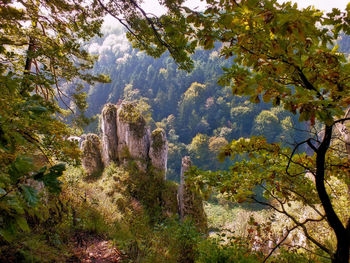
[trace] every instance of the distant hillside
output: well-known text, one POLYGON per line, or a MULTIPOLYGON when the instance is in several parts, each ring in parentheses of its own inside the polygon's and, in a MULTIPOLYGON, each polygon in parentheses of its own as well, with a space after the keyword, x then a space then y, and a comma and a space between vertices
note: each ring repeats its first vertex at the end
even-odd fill
MULTIPOLYGON (((188 154, 192 156, 195 164, 206 169, 228 168, 229 163, 219 164, 216 158, 219 149, 225 142, 235 139, 252 135, 264 135, 270 141, 281 141, 286 144, 294 143, 291 138, 297 139, 303 136, 303 131, 306 124, 298 122, 298 116, 294 116, 280 108, 270 110, 270 105, 262 103, 256 104, 243 97, 233 97, 230 88, 218 86, 217 81, 224 67, 228 67, 232 61, 220 58, 217 51, 210 51, 198 50, 194 57, 195 67, 193 71, 189 73, 178 70, 173 60, 166 54, 157 59, 153 58, 133 49, 128 42, 122 28, 111 25, 104 25, 104 38, 95 38, 88 46, 88 50, 92 53, 100 56, 94 68, 95 73, 102 73, 110 75, 112 82, 108 84, 99 84, 88 89, 88 115, 93 116, 100 112, 104 104, 109 102, 116 103, 120 100, 138 101, 143 110, 151 112, 150 125, 165 128, 170 145, 168 167, 168 178, 178 180, 181 156, 188 154)), ((342 52, 350 50, 349 38, 344 38, 339 41, 342 52)), ((98 132, 98 125, 97 121, 87 129, 98 132)), ((221 48, 217 45, 216 50, 221 48)))

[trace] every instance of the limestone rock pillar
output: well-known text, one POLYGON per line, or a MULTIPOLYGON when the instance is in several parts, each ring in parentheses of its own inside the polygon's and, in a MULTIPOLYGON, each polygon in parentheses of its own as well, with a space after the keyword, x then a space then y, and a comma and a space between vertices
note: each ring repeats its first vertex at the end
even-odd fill
POLYGON ((141 169, 145 170, 147 166, 147 162, 149 158, 148 155, 150 144, 150 130, 146 125, 146 121, 136 107, 136 105, 130 102, 123 102, 120 106, 117 111, 117 117, 118 151, 119 160, 123 163, 128 159, 132 159, 136 161, 141 169))
POLYGON ((81 151, 82 149, 82 165, 88 176, 93 176, 97 175, 102 172, 103 168, 103 165, 101 151, 101 143, 99 137, 95 134, 88 134, 82 144, 81 151))
POLYGON ((103 162, 106 168, 112 161, 116 162, 118 159, 118 148, 117 125, 117 106, 112 104, 106 104, 103 108, 101 116, 101 120, 102 142, 102 156, 103 162))
POLYGON ((191 190, 189 186, 185 181, 185 173, 190 169, 191 165, 191 161, 189 156, 182 157, 182 162, 180 178, 180 182, 178 192, 178 199, 180 219, 184 220, 189 217, 192 221, 193 220, 198 229, 202 232, 207 232, 207 220, 203 205, 203 201, 200 195, 195 190, 191 190))
POLYGON ((168 144, 165 131, 161 128, 157 128, 152 132, 150 140, 150 144, 149 157, 151 161, 152 166, 158 170, 164 173, 164 177, 166 172, 167 168, 168 144))

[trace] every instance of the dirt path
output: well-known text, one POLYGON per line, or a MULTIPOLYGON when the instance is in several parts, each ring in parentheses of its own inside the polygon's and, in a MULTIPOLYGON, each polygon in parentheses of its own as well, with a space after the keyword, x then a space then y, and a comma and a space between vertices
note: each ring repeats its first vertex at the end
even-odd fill
POLYGON ((116 263, 121 261, 121 252, 114 246, 110 240, 106 240, 101 237, 87 233, 77 233, 72 240, 75 245, 73 249, 73 256, 66 262, 69 263, 77 262, 86 263, 116 263))

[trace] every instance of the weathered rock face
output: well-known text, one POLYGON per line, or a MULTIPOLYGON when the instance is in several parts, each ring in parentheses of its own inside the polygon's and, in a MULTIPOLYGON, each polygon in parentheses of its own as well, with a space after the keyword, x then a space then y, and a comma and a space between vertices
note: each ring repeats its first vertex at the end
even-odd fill
POLYGON ((204 211, 203 205, 203 201, 200 195, 195 191, 190 189, 189 187, 185 182, 185 173, 190 169, 191 165, 191 161, 189 156, 182 157, 182 163, 180 179, 180 183, 178 191, 179 212, 181 220, 183 220, 187 218, 191 218, 195 223, 198 229, 203 232, 207 232, 207 220, 206 215, 204 211))
MULTIPOLYGON (((161 172, 166 173, 168 145, 166 137, 165 131, 161 129, 157 129, 151 134, 144 118, 133 102, 123 102, 118 106, 111 104, 106 104, 102 110, 101 119, 101 154, 104 167, 109 166, 111 162, 119 162, 124 165, 128 160, 134 160, 142 171, 146 171, 149 161, 151 165, 161 172), (152 142, 152 147, 149 146, 152 142)), ((88 155, 83 157, 87 163, 91 159, 91 152, 86 150, 88 155)), ((85 135, 80 138, 81 142, 87 140, 85 135)), ((85 148, 92 143, 85 143, 85 148)), ((80 147, 83 148, 83 142, 80 147)), ((97 149, 95 154, 98 155, 97 149)), ((90 166, 87 164, 86 167, 90 166)))
POLYGON ((178 214, 179 211, 178 204, 177 196, 178 192, 178 185, 176 182, 170 181, 164 181, 164 188, 162 189, 161 196, 161 203, 163 215, 166 217, 171 217, 178 214))
POLYGON ((102 110, 101 119, 102 142, 102 157, 105 167, 109 165, 113 160, 114 162, 118 161, 118 148, 117 125, 117 109, 116 105, 110 104, 106 104, 102 110))
MULTIPOLYGON (((123 102, 120 106, 117 111, 117 121, 118 149, 118 154, 119 158, 122 162, 126 159, 133 159, 139 163, 146 163, 149 159, 148 155, 150 144, 150 132, 145 120, 134 104, 126 102, 123 102)), ((141 165, 143 169, 148 165, 141 165)))
POLYGON ((180 177, 180 182, 178 190, 178 197, 179 211, 180 217, 182 220, 185 216, 185 211, 186 213, 185 206, 185 194, 186 190, 185 181, 185 172, 186 172, 190 169, 191 165, 191 161, 189 156, 186 156, 182 158, 181 172, 180 177))
POLYGON ((149 158, 150 158, 153 167, 154 167, 165 174, 167 169, 167 165, 168 145, 165 130, 161 128, 157 128, 152 132, 150 142, 149 158))
POLYGON ((103 170, 103 165, 101 153, 101 143, 99 137, 95 134, 88 134, 87 136, 86 134, 86 139, 82 142, 82 146, 81 148, 83 157, 82 158, 82 165, 88 176, 92 176, 97 175, 103 170))

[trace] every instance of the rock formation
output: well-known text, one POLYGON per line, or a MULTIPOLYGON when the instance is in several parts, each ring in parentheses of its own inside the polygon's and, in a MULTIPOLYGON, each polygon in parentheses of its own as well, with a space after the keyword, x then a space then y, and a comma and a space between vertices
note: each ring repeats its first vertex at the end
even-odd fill
MULTIPOLYGON (((95 158, 100 158, 101 154, 104 167, 107 167, 112 162, 118 162, 125 165, 129 160, 135 161, 141 170, 146 171, 149 162, 159 171, 165 175, 166 171, 167 163, 168 145, 164 129, 156 129, 151 134, 144 118, 141 113, 137 108, 136 104, 129 102, 122 102, 119 106, 111 104, 106 104, 103 108, 101 116, 101 152, 96 148, 95 158)), ((93 155, 90 150, 85 150, 87 154, 84 158, 85 162, 92 162, 93 155)), ((80 139, 82 149, 91 143, 84 143, 87 136, 83 135, 80 139)), ((101 161, 95 160, 96 166, 101 161)))
POLYGON ((122 163, 126 159, 132 159, 138 162, 139 166, 143 169, 147 166, 147 162, 149 158, 148 154, 150 145, 150 129, 146 126, 146 122, 144 118, 133 103, 127 102, 123 102, 118 109, 117 114, 117 125, 118 147, 118 151, 119 159, 122 163))
POLYGON ((165 131, 161 128, 158 128, 153 131, 152 132, 150 142, 149 158, 150 158, 152 166, 165 174, 167 169, 167 165, 168 145, 165 131))
POLYGON ((103 162, 105 166, 108 166, 112 161, 117 162, 118 160, 118 148, 117 125, 117 107, 112 104, 106 104, 103 108, 101 116, 101 121, 102 143, 102 152, 103 162))
POLYGON ((82 159, 82 165, 88 176, 93 176, 97 175, 102 172, 103 168, 102 158, 101 153, 101 143, 99 137, 95 134, 88 134, 83 142, 81 147, 83 156, 82 159))
POLYGON ((187 172, 191 166, 191 161, 189 156, 186 156, 182 158, 181 170, 180 179, 180 183, 178 189, 178 197, 179 211, 180 217, 182 220, 185 216, 185 192, 185 172, 187 172))
POLYGON ((177 194, 178 196, 178 185, 176 182, 172 181, 164 181, 164 188, 162 189, 161 196, 161 200, 162 212, 165 217, 171 217, 175 215, 178 215, 179 210, 178 203, 177 194))
POLYGON ((164 216, 172 216, 179 213, 181 220, 189 219, 193 220, 198 229, 202 232, 207 232, 207 222, 203 207, 202 199, 199 194, 188 186, 185 181, 185 172, 189 170, 191 163, 189 156, 182 158, 181 181, 179 186, 174 182, 165 182, 165 175, 167 164, 168 144, 165 131, 159 128, 155 130, 151 134, 144 118, 134 103, 128 102, 123 102, 119 106, 108 104, 104 106, 101 116, 101 120, 102 144, 97 134, 90 134, 81 136, 81 148, 83 153, 82 164, 88 176, 95 176, 101 173, 104 167, 108 166, 112 162, 116 162, 120 164, 125 164, 129 161, 135 162, 140 170, 121 182, 126 182, 128 186, 132 185, 131 189, 133 189, 132 196, 152 210, 155 206, 160 206, 164 216), (148 170, 151 164, 154 169, 148 170))
POLYGON ((185 173, 190 169, 191 165, 191 161, 189 156, 182 157, 182 162, 180 178, 180 184, 178 190, 178 198, 179 212, 181 220, 184 220, 188 218, 192 219, 197 227, 201 232, 207 232, 207 219, 205 214, 203 205, 203 201, 200 195, 196 191, 192 189, 186 184, 185 179, 185 173))

